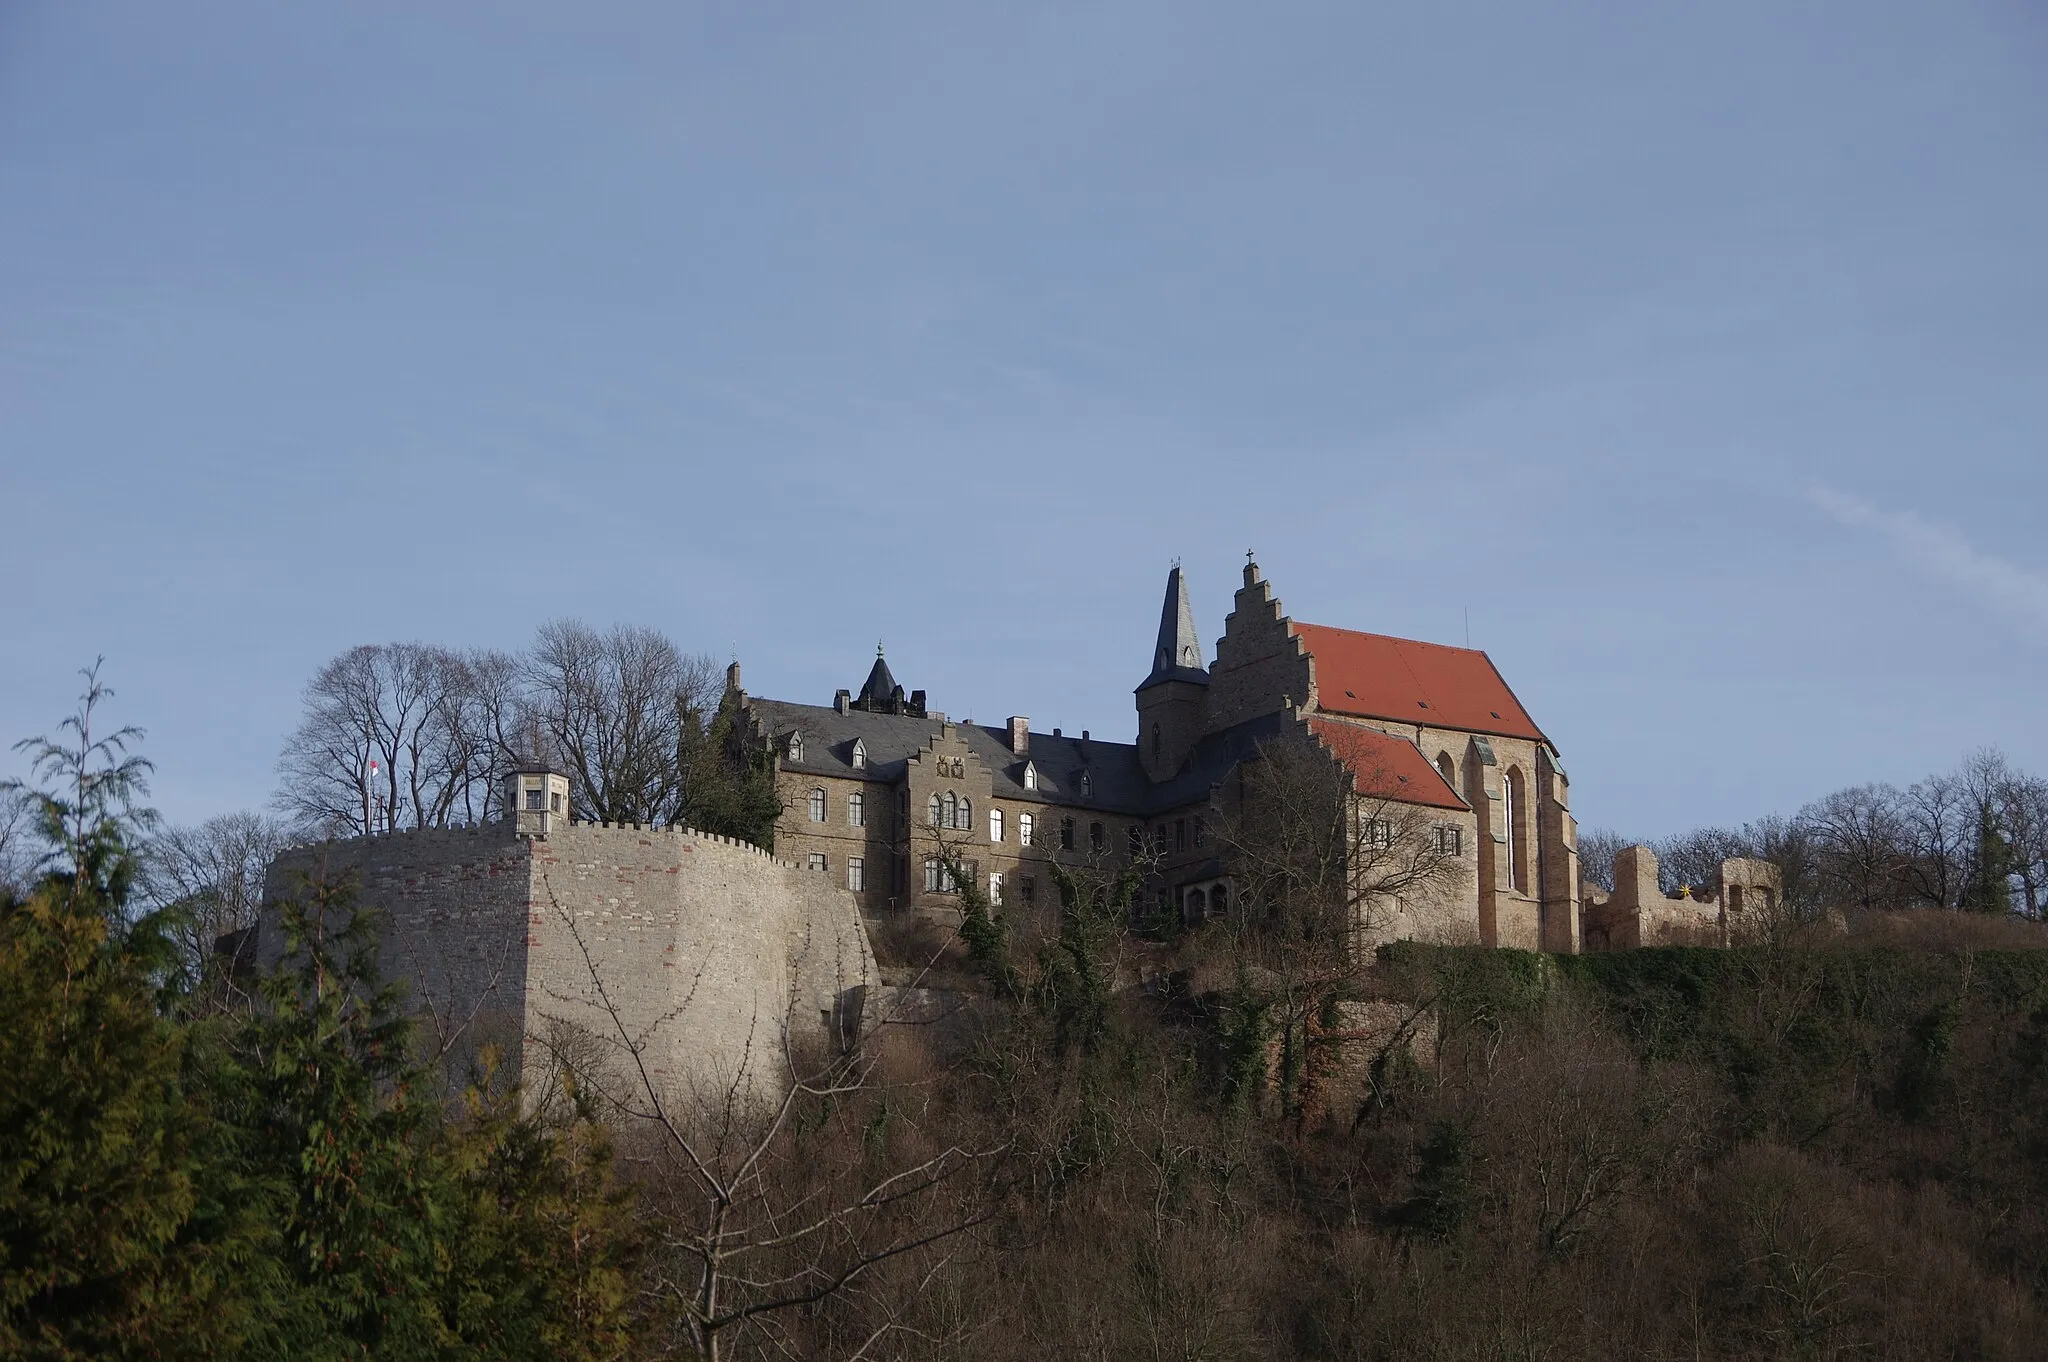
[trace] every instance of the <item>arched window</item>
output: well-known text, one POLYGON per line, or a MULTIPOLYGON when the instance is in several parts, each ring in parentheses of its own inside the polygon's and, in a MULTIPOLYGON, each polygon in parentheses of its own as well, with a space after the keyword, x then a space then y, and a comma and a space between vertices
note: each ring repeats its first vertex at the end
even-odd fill
POLYGON ((849 826, 856 827, 864 827, 864 795, 860 792, 855 792, 849 795, 847 805, 849 826))
POLYGON ((1038 783, 1038 775, 1034 763, 1028 762, 1024 766, 1022 778, 1023 788, 1029 791, 1035 791, 1039 788, 1038 783))
POLYGON ((934 793, 928 800, 928 823, 935 827, 941 826, 942 809, 940 797, 934 793))
POLYGON ((1002 843, 1005 839, 1004 812, 999 808, 991 808, 988 812, 989 838, 992 843, 1002 843))
POLYGON ((792 762, 801 762, 803 758, 803 745, 801 731, 792 731, 788 737, 786 747, 787 759, 792 762))
POLYGON ((1516 892, 1528 894, 1526 820, 1523 777, 1518 767, 1508 767, 1503 780, 1502 809, 1508 859, 1508 880, 1516 892))
POLYGON ((1457 790, 1456 766, 1448 752, 1440 752, 1436 762, 1438 768, 1444 780, 1453 790, 1457 790))
POLYGON ((941 827, 951 829, 958 826, 958 798, 954 792, 948 791, 941 796, 941 814, 938 821, 941 827))
POLYGON ((1199 921, 1205 918, 1208 912, 1208 904, 1207 897, 1203 889, 1197 887, 1189 890, 1186 898, 1185 911, 1186 920, 1199 921))
POLYGON ((1090 773, 1084 770, 1079 777, 1079 791, 1082 798, 1092 798, 1092 777, 1090 773))
POLYGON ((1033 845, 1033 839, 1035 819, 1033 814, 1028 812, 1020 812, 1018 819, 1019 845, 1027 847, 1033 845))
POLYGON ((1212 915, 1221 917, 1228 909, 1228 891, 1226 886, 1220 883, 1213 886, 1210 897, 1210 911, 1212 915))
POLYGON ((826 792, 821 788, 814 788, 810 793, 808 802, 810 822, 823 823, 826 819, 826 792))
POLYGON ((851 750, 851 764, 854 769, 865 769, 867 765, 867 755, 863 740, 857 738, 851 750))
POLYGON ((1098 820, 1090 823, 1089 836, 1091 849, 1098 852, 1104 848, 1105 840, 1105 831, 1104 824, 1098 820))
POLYGON ((973 806, 970 798, 963 796, 960 800, 957 810, 954 826, 956 830, 969 831, 973 830, 973 806))

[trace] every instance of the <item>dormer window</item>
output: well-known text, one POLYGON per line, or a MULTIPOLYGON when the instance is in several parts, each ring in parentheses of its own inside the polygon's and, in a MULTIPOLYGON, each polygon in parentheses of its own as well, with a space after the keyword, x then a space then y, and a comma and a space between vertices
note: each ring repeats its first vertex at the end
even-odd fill
POLYGON ((792 762, 801 762, 803 758, 803 745, 801 731, 792 731, 787 738, 786 747, 787 759, 792 762))
POLYGON ((1034 763, 1027 761, 1023 769, 1022 780, 1023 788, 1029 791, 1036 791, 1039 787, 1037 770, 1034 763))
POLYGON ((1081 797, 1085 799, 1092 797, 1092 777, 1087 771, 1083 771, 1079 778, 1079 790, 1081 797))
POLYGON ((850 761, 854 769, 866 769, 867 763, 867 755, 863 740, 857 738, 851 750, 850 761))

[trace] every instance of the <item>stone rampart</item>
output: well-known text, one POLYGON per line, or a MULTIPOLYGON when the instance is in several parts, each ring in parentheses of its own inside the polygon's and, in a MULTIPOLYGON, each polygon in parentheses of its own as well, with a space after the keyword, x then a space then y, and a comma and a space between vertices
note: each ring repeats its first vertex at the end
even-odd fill
MULTIPOLYGON (((413 1009, 452 1056, 468 1054, 483 1040, 500 1040, 525 1070, 553 1065, 557 1052, 600 1060, 622 1082, 632 1080, 632 1050, 637 1049, 652 1080, 671 1091, 776 1090, 785 1078, 787 1057, 814 1058, 857 1033, 865 987, 875 980, 873 960, 852 895, 747 843, 679 828, 556 821, 542 834, 528 835, 503 822, 472 831, 420 831, 309 846, 285 854, 272 867, 266 894, 273 902, 294 893, 306 878, 353 880, 360 904, 379 911, 380 964, 388 977, 405 980, 413 1009)), ((283 950, 271 915, 260 952, 273 961, 283 950)))

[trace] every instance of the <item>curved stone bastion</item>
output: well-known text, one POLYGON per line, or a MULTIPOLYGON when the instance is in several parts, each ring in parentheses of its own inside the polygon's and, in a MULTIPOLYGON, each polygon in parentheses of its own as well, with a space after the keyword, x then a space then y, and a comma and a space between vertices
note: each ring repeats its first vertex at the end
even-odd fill
POLYGON ((464 1066, 487 1041, 515 1059, 531 1094, 550 1079, 565 1054, 629 1087, 639 1079, 628 1047, 638 1047, 649 1078, 671 1095, 719 1099, 736 1083, 757 1095, 780 1092, 788 1081, 790 1056, 810 1064, 856 1037, 875 964, 854 897, 828 880, 743 842, 679 828, 590 823, 525 813, 474 829, 410 831, 307 845, 282 854, 269 869, 256 958, 273 965, 285 952, 276 905, 290 898, 306 902, 309 882, 348 883, 354 904, 378 911, 379 963, 385 978, 401 982, 424 1033, 452 1066, 464 1066))

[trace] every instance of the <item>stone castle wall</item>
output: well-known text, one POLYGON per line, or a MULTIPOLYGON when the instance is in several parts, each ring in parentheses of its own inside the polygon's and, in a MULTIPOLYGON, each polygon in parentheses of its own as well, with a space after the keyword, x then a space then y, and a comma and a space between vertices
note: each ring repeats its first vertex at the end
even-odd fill
MULTIPOLYGON (((412 1010, 457 1061, 485 1040, 500 1042, 529 1078, 552 1065, 550 1046, 567 1046, 587 1060, 596 1054, 621 1079, 630 1076, 628 1044, 641 1048, 650 1076, 669 1091, 721 1092, 737 1079, 758 1092, 777 1089, 786 1071, 785 1050, 815 1057, 858 1029, 864 988, 874 980, 873 958, 851 894, 745 843, 679 829, 555 821, 544 835, 521 835, 505 822, 470 831, 420 831, 309 846, 285 854, 271 868, 266 895, 273 902, 296 893, 307 877, 352 880, 359 904, 379 911, 379 963, 386 977, 405 981, 412 1010)), ((266 915, 259 955, 273 961, 283 952, 274 915, 266 915)))

